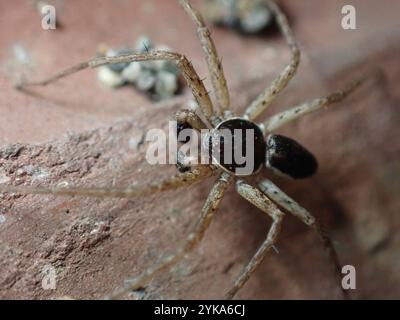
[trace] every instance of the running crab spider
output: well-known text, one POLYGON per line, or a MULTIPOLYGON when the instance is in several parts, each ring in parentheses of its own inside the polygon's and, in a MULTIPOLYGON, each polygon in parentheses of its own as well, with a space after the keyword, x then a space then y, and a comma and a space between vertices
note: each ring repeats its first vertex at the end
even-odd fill
MULTIPOLYGON (((275 16, 277 24, 291 51, 290 61, 269 87, 256 98, 247 108, 243 116, 237 118, 230 109, 229 94, 221 62, 218 57, 215 45, 201 15, 190 4, 187 0, 179 0, 180 4, 196 25, 199 38, 203 48, 210 74, 216 102, 212 103, 208 92, 189 60, 182 54, 166 51, 155 51, 111 57, 96 58, 77 65, 43 81, 25 82, 18 85, 19 89, 36 85, 45 85, 86 68, 125 62, 153 60, 165 60, 176 61, 204 117, 200 117, 194 112, 187 110, 179 111, 176 115, 178 129, 189 128, 200 130, 211 124, 214 131, 224 128, 233 129, 253 129, 255 147, 254 154, 255 168, 248 176, 259 176, 260 169, 269 169, 293 178, 304 178, 313 174, 317 168, 317 163, 313 155, 294 140, 270 133, 283 125, 311 112, 317 111, 323 107, 342 101, 362 83, 365 76, 347 85, 344 89, 329 95, 294 107, 273 116, 258 125, 255 121, 257 117, 266 110, 294 76, 300 61, 300 52, 286 17, 275 2, 268 0, 267 4, 275 16)), ((172 255, 168 256, 135 278, 127 280, 125 285, 106 298, 119 298, 128 292, 139 288, 159 273, 166 270, 178 262, 199 243, 213 219, 228 187, 235 182, 237 193, 272 218, 272 224, 265 239, 254 256, 238 277, 225 297, 232 298, 244 285, 277 240, 285 212, 291 213, 317 232, 324 246, 328 251, 334 264, 339 283, 341 282, 341 267, 335 250, 328 236, 322 231, 314 217, 269 180, 259 178, 256 187, 245 181, 247 177, 236 174, 235 167, 220 161, 215 163, 187 168, 184 164, 180 164, 181 173, 144 186, 138 186, 122 189, 98 188, 36 188, 5 186, 0 186, 0 192, 10 192, 40 194, 73 195, 99 197, 117 197, 128 198, 147 195, 190 185, 208 177, 219 175, 210 192, 195 227, 188 236, 185 243, 172 255)), ((345 298, 347 293, 343 291, 345 298)))

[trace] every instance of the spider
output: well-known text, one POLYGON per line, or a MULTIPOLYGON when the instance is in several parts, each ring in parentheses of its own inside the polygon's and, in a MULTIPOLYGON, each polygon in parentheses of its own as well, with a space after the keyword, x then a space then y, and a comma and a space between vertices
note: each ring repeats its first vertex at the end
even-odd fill
MULTIPOLYGON (((236 173, 237 164, 228 164, 222 160, 206 165, 202 164, 192 167, 186 167, 182 158, 177 166, 181 172, 174 176, 165 178, 147 185, 119 189, 105 188, 44 187, 44 188, 0 186, 0 192, 9 192, 43 194, 131 198, 184 187, 212 176, 218 176, 206 200, 197 222, 182 246, 177 249, 174 254, 167 256, 135 278, 128 279, 125 285, 113 292, 107 298, 119 298, 129 292, 140 288, 161 272, 165 271, 177 263, 200 242, 213 219, 228 187, 234 183, 237 193, 271 218, 272 223, 265 239, 251 260, 238 276, 233 285, 226 293, 225 298, 230 299, 241 289, 274 245, 277 240, 285 213, 290 213, 317 232, 322 243, 329 252, 339 283, 341 282, 341 266, 336 252, 329 237, 321 228, 314 217, 304 208, 278 188, 275 184, 259 175, 266 169, 295 179, 309 177, 317 171, 317 161, 308 150, 292 139, 271 133, 283 125, 311 112, 341 101, 354 91, 367 77, 362 77, 350 83, 341 90, 329 95, 315 99, 274 115, 261 123, 255 123, 256 119, 267 109, 295 75, 300 61, 300 52, 286 17, 277 4, 271 0, 267 0, 268 7, 274 15, 278 26, 290 50, 290 61, 272 83, 246 109, 242 116, 236 116, 230 108, 229 93, 221 62, 209 30, 199 12, 186 0, 179 0, 180 4, 196 25, 198 36, 205 54, 215 98, 213 103, 207 90, 189 60, 182 54, 169 51, 153 51, 110 57, 99 57, 79 64, 42 81, 20 83, 17 88, 22 89, 28 86, 39 85, 43 86, 86 68, 93 68, 109 64, 126 63, 134 61, 163 60, 176 61, 199 107, 203 117, 190 110, 181 110, 175 115, 179 131, 185 128, 200 130, 210 124, 215 132, 221 129, 252 129, 255 133, 253 142, 256 147, 254 151, 255 169, 244 176, 236 173), (247 181, 251 177, 257 178, 255 185, 247 181)), ((342 288, 343 295, 347 298, 347 292, 342 288)))

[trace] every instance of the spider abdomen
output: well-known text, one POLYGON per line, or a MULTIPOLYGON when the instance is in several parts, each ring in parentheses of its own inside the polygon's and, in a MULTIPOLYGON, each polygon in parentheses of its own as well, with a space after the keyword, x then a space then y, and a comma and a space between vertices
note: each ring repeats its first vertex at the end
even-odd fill
POLYGON ((306 178, 313 175, 317 171, 318 165, 317 161, 311 152, 294 140, 281 135, 270 134, 267 138, 267 143, 266 166, 280 173, 296 179, 306 178))
POLYGON ((209 150, 214 161, 218 165, 223 169, 238 176, 244 176, 251 175, 258 171, 265 163, 266 151, 266 143, 262 132, 258 125, 252 122, 242 118, 232 118, 223 121, 217 126, 211 135, 209 143, 209 150))

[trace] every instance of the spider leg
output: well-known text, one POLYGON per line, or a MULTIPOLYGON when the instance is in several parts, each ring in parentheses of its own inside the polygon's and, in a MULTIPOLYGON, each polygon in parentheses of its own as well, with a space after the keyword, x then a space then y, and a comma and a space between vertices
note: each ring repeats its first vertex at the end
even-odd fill
POLYGON ((280 30, 284 37, 291 51, 291 56, 290 61, 279 75, 266 90, 257 97, 247 108, 244 114, 244 117, 250 120, 254 120, 258 116, 267 109, 267 108, 281 91, 286 87, 297 71, 298 66, 300 62, 300 51, 294 39, 293 34, 286 17, 277 4, 273 0, 268 0, 266 3, 275 16, 280 30))
POLYGON ((205 23, 200 13, 194 8, 191 5, 187 0, 179 0, 180 4, 195 23, 197 27, 197 31, 200 42, 206 57, 206 59, 213 87, 216 97, 216 103, 221 114, 229 108, 230 102, 229 93, 221 61, 218 56, 217 50, 216 48, 210 32, 205 23))
POLYGON ((148 269, 138 277, 127 281, 127 284, 122 288, 117 290, 108 297, 110 299, 118 299, 128 292, 138 288, 150 280, 157 274, 169 268, 173 265, 177 263, 200 242, 214 217, 217 210, 227 188, 234 178, 226 173, 222 173, 210 192, 208 197, 202 209, 201 215, 192 232, 188 236, 185 244, 181 247, 173 254, 166 257, 154 266, 148 269))
POLYGON ((186 109, 182 109, 184 110, 180 110, 175 113, 175 118, 178 124, 185 124, 190 126, 191 128, 199 130, 208 128, 207 127, 207 126, 201 118, 194 111, 186 109))
MULTIPOLYGON (((199 136, 192 130, 195 129, 198 131, 208 128, 206 124, 199 116, 196 112, 188 109, 184 109, 176 112, 175 114, 175 118, 177 122, 177 134, 178 142, 182 142, 184 144, 191 143, 192 139, 199 140, 199 136), (188 132, 183 132, 187 129, 191 131, 188 132)), ((196 164, 201 163, 198 151, 195 156, 188 156, 180 150, 179 150, 177 154, 177 167, 180 172, 186 172, 190 170, 192 163, 196 164)), ((198 148, 198 145, 195 146, 198 148)))
POLYGON ((284 213, 264 194, 258 189, 240 180, 236 181, 236 188, 239 194, 244 198, 264 212, 268 214, 273 220, 272 224, 269 230, 267 237, 259 248, 256 253, 248 264, 237 278, 232 288, 227 293, 225 297, 228 299, 232 299, 235 295, 243 286, 263 260, 269 250, 275 243, 279 233, 284 213))
POLYGON ((322 108, 342 101, 361 85, 368 77, 364 76, 353 81, 343 88, 343 89, 333 93, 325 97, 317 98, 309 102, 299 105, 277 114, 269 118, 263 123, 261 127, 264 132, 270 132, 277 129, 283 125, 296 119, 304 115, 309 113, 314 112, 322 108))
POLYGON ((94 68, 105 65, 138 61, 163 60, 177 61, 177 64, 181 71, 197 102, 207 119, 210 119, 213 112, 212 102, 206 89, 202 81, 195 70, 193 66, 185 56, 179 53, 166 51, 152 51, 145 53, 137 53, 112 57, 102 57, 94 58, 86 62, 81 63, 58 73, 55 75, 40 81, 31 81, 23 82, 17 85, 17 89, 23 89, 29 86, 44 86, 49 84, 62 78, 87 68, 94 68))
POLYGON ((330 258, 335 268, 335 273, 337 277, 340 288, 345 299, 348 299, 348 291, 344 290, 341 284, 342 278, 341 272, 342 268, 336 251, 328 234, 324 231, 316 220, 307 210, 302 207, 294 200, 287 195, 273 183, 269 180, 264 179, 259 185, 260 190, 281 207, 283 208, 298 218, 304 223, 314 229, 317 233, 324 247, 329 253, 330 258))
POLYGON ((285 193, 269 180, 263 179, 261 183, 258 185, 261 191, 264 193, 272 200, 280 206, 301 220, 302 222, 311 227, 315 224, 315 219, 307 210, 302 207, 295 201, 287 195, 285 193))
POLYGON ((171 190, 190 185, 200 180, 213 175, 216 171, 214 167, 206 165, 199 165, 191 171, 151 183, 147 185, 129 187, 120 189, 114 188, 100 188, 68 187, 64 188, 60 187, 30 187, 12 186, 0 185, 0 193, 6 192, 24 194, 49 194, 63 196, 82 196, 102 198, 110 197, 117 198, 131 198, 140 196, 151 195, 157 192, 161 192, 171 190))

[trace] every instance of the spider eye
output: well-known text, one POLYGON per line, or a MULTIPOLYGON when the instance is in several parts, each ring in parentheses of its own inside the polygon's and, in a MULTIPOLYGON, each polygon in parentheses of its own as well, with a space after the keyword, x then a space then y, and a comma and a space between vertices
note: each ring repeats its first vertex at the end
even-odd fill
POLYGON ((294 140, 284 136, 271 134, 267 139, 267 147, 266 166, 278 172, 296 179, 306 178, 312 176, 317 171, 318 165, 316 158, 304 147, 294 140))

